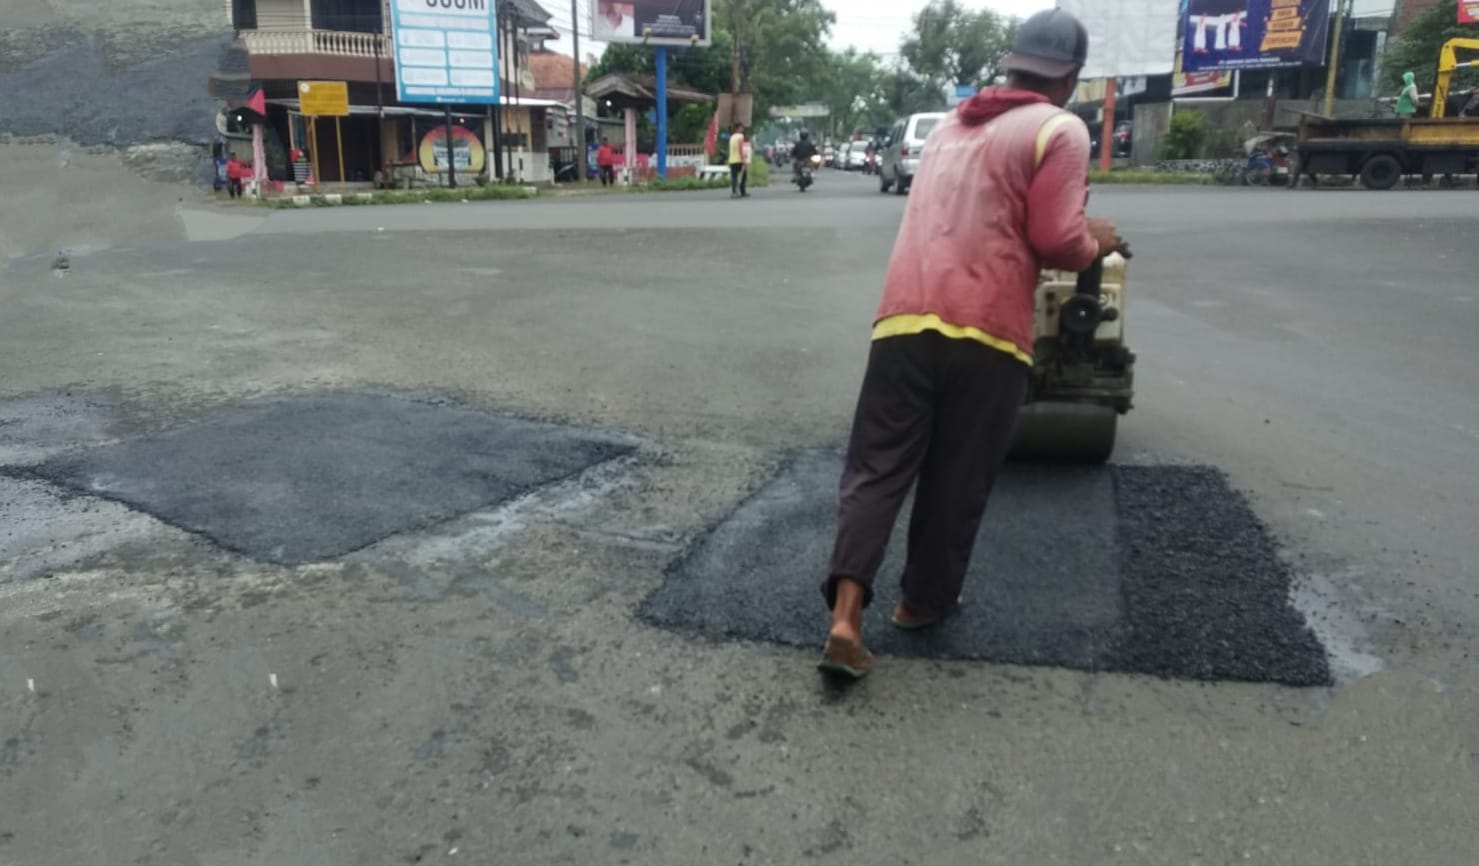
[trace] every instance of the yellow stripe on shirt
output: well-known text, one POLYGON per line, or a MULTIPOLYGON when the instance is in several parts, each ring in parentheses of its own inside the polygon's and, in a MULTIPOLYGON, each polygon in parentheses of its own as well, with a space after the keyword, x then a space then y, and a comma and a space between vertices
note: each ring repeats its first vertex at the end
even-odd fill
POLYGON ((902 314, 885 318, 875 324, 873 334, 874 341, 898 336, 915 335, 929 331, 939 333, 947 338, 972 340, 1011 355, 1029 366, 1033 364, 1033 356, 1011 342, 994 336, 974 327, 949 324, 934 314, 902 314))
POLYGON ((1053 136, 1065 123, 1077 118, 1073 115, 1065 112, 1054 116, 1045 121, 1039 130, 1036 141, 1035 158, 1035 166, 1040 166, 1046 156, 1046 152, 1053 136))

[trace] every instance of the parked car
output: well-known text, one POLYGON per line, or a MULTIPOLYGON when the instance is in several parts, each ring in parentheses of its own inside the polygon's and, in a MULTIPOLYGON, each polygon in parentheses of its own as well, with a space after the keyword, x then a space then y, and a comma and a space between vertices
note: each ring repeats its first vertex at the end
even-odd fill
POLYGON ((897 122, 886 137, 879 165, 880 191, 886 193, 892 188, 900 195, 906 194, 917 170, 928 136, 944 117, 944 113, 913 114, 897 122))
POLYGON ((868 163, 868 147, 869 143, 865 140, 857 140, 849 143, 846 164, 847 170, 852 171, 857 170, 866 171, 868 163))

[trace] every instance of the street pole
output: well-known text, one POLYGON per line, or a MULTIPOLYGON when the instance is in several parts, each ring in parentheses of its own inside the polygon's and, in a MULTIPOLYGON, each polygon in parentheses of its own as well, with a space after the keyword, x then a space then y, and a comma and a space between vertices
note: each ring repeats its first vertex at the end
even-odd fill
POLYGON ((656 91, 657 137, 656 145, 657 171, 659 178, 667 180, 667 137, 668 115, 667 103, 668 83, 668 65, 667 48, 659 45, 656 50, 656 91))
POLYGON ((453 124, 450 104, 444 105, 445 113, 445 133, 446 151, 448 163, 448 180, 450 188, 457 188, 457 183, 455 169, 455 163, 453 133, 453 124))
POLYGON ((578 169, 577 182, 584 182, 587 177, 587 150, 585 136, 580 55, 579 13, 577 0, 571 0, 571 14, 574 61, 573 66, 573 88, 576 111, 576 122, 577 132, 576 137, 577 163, 578 169))
POLYGON ((1337 6, 1337 10, 1333 25, 1333 31, 1330 38, 1331 50, 1324 100, 1323 113, 1326 117, 1333 117, 1334 112, 1335 92, 1337 81, 1338 69, 1344 20, 1349 6, 1349 2, 1340 2, 1337 6))
POLYGON ((1113 133, 1115 125, 1117 78, 1111 77, 1107 79, 1103 121, 1101 137, 1100 167, 1102 171, 1108 172, 1112 169, 1113 147, 1113 133))

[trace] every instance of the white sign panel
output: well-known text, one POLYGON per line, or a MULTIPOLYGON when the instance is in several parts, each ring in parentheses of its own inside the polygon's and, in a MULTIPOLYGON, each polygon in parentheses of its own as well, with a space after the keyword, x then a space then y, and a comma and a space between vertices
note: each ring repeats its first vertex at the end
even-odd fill
POLYGON ((499 84, 496 27, 495 0, 392 0, 392 31, 394 39, 397 94, 399 101, 413 103, 493 104, 499 102, 499 84))
POLYGON ((1181 0, 1058 0, 1058 7, 1077 17, 1086 27, 1090 35, 1089 57, 1081 78, 1087 80, 1112 77, 1165 75, 1173 72, 1175 48, 1178 40, 1181 0))

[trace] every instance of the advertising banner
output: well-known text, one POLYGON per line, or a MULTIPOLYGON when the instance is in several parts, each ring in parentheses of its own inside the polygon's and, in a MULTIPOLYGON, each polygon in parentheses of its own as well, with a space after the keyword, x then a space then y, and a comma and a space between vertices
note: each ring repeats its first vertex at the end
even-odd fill
POLYGON ((592 35, 595 40, 611 43, 656 45, 709 46, 712 40, 712 0, 590 0, 592 12, 592 35))
POLYGON ((1330 0, 1185 0, 1182 17, 1184 72, 1189 73, 1223 70, 1325 66, 1330 17, 1330 0))
POLYGON ((499 100, 499 83, 496 30, 495 0, 391 0, 397 98, 407 103, 496 104, 499 100))
POLYGON ((1472 24, 1479 23, 1479 0, 1459 0, 1458 5, 1458 20, 1460 24, 1472 24))
POLYGON ((1172 71, 1178 4, 1179 0, 1058 0, 1058 7, 1074 15, 1087 27, 1090 39, 1087 63, 1080 77, 1086 80, 1115 77, 1165 75, 1172 71))
POLYGON ((1191 73, 1184 72, 1182 52, 1179 45, 1176 52, 1176 61, 1172 79, 1172 97, 1180 97, 1220 90, 1232 85, 1234 72, 1214 71, 1191 73))
MULTIPOLYGON (((476 134, 466 127, 455 125, 451 127, 452 141, 452 154, 457 172, 476 174, 483 170, 486 157, 485 148, 476 134)), ((422 169, 430 173, 442 173, 447 171, 448 148, 447 143, 447 126, 434 127, 422 138, 418 150, 417 157, 422 169)))

